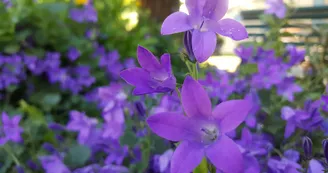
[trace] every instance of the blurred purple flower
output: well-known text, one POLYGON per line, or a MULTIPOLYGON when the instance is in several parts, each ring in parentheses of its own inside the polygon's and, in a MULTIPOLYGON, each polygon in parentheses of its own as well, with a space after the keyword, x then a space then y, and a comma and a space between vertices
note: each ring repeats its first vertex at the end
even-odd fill
POLYGON ((196 81, 189 76, 187 76, 182 87, 181 98, 186 116, 182 114, 173 112, 166 112, 153 115, 148 118, 147 122, 151 130, 162 138, 173 141, 182 141, 172 156, 171 165, 171 172, 191 172, 202 160, 205 155, 218 169, 219 169, 225 172, 237 173, 243 171, 243 164, 242 155, 236 143, 224 134, 235 129, 238 125, 242 123, 246 117, 252 106, 248 101, 242 100, 231 100, 220 104, 212 110, 211 102, 204 88, 196 81))
POLYGON ((294 101, 294 94, 297 93, 301 92, 304 90, 299 85, 295 83, 294 78, 285 78, 283 82, 280 83, 277 87, 277 94, 282 96, 286 99, 291 102, 294 101))
POLYGON ((67 56, 72 62, 79 58, 81 55, 80 51, 76 48, 75 47, 71 47, 68 51, 67 56))
POLYGON ((255 48, 251 47, 240 46, 238 47, 234 50, 235 54, 241 58, 243 63, 251 62, 253 55, 254 49, 255 48))
POLYGON ((120 165, 122 164, 125 157, 128 156, 129 149, 128 146, 118 146, 120 145, 117 146, 109 152, 109 153, 105 161, 105 164, 110 165, 108 164, 116 163, 114 164, 120 165))
POLYGON ((43 168, 45 171, 45 173, 71 173, 71 172, 62 161, 58 156, 55 156, 52 155, 48 156, 43 156, 39 157, 39 159, 43 168))
POLYGON ((297 163, 299 159, 299 154, 297 151, 293 150, 288 150, 284 153, 284 157, 279 159, 270 158, 268 162, 268 165, 272 173, 297 173, 299 169, 302 169, 301 165, 300 165, 297 163))
POLYGON ((99 66, 105 68, 108 73, 115 79, 117 79, 118 78, 120 73, 123 68, 123 65, 119 62, 120 56, 117 50, 114 50, 114 51, 106 53, 105 52, 100 54, 99 66))
POLYGON ((288 64, 291 66, 296 65, 300 63, 304 60, 306 54, 306 50, 298 50, 296 46, 290 45, 286 47, 287 51, 289 55, 289 60, 288 64))
POLYGON ((261 103, 258 95, 256 91, 255 90, 251 90, 245 97, 244 99, 249 101, 253 103, 253 107, 249 113, 245 121, 246 125, 249 127, 255 128, 257 124, 257 120, 256 115, 257 113, 260 109, 261 103))
POLYGON ((266 14, 273 14, 279 18, 282 19, 286 16, 287 9, 285 4, 284 4, 283 0, 266 0, 266 4, 268 5, 268 9, 266 10, 265 11, 266 14))
POLYGON ((160 103, 158 106, 154 106, 151 111, 152 114, 155 114, 163 112, 174 112, 183 113, 183 109, 182 109, 180 101, 178 96, 176 92, 175 92, 171 95, 165 95, 161 98, 160 103))
POLYGON ((319 106, 316 102, 309 102, 311 103, 306 103, 304 109, 297 109, 295 110, 290 107, 286 106, 281 109, 281 115, 282 119, 287 121, 287 123, 285 129, 285 138, 287 138, 291 136, 295 131, 297 127, 308 131, 312 131, 316 129, 321 125, 324 120, 322 116, 320 115, 319 106))
POLYGON ((168 35, 176 33, 192 30, 192 45, 193 53, 198 62, 203 62, 207 60, 214 52, 216 47, 217 42, 217 38, 216 34, 218 34, 232 38, 234 40, 242 40, 248 37, 248 33, 243 25, 235 20, 227 18, 228 19, 222 19, 226 13, 228 9, 228 0, 207 0, 201 1, 191 0, 187 0, 186 5, 190 15, 182 12, 176 12, 167 17, 163 23, 161 30, 161 35, 168 35))
POLYGON ((107 165, 105 166, 101 169, 99 173, 129 173, 129 169, 123 166, 117 165, 107 165))
POLYGON ((161 62, 159 62, 157 58, 148 50, 140 46, 139 46, 137 51, 138 61, 142 68, 132 68, 125 70, 121 72, 121 77, 129 84, 135 86, 133 93, 135 95, 141 95, 153 93, 163 93, 170 92, 175 90, 176 82, 176 78, 175 78, 171 68, 171 60, 169 54, 164 54, 161 58, 161 62))
POLYGON ((160 173, 167 173, 171 172, 169 171, 170 166, 170 162, 174 152, 172 149, 170 149, 166 151, 161 155, 155 155, 154 158, 154 169, 158 171, 160 173))
POLYGON ((2 112, 2 126, 0 130, 0 145, 4 145, 6 142, 10 141, 18 143, 18 142, 22 142, 23 138, 22 140, 21 134, 24 130, 23 128, 19 126, 20 121, 22 116, 16 115, 10 118, 6 112, 2 112))
POLYGON ((70 120, 67 125, 67 129, 73 131, 75 131, 79 133, 78 138, 78 140, 80 144, 84 144, 88 139, 89 136, 91 132, 92 131, 90 130, 96 126, 98 122, 97 119, 93 118, 89 118, 85 113, 82 113, 74 110, 70 112, 70 120))
POLYGON ((96 23, 98 20, 97 12, 95 8, 91 5, 87 5, 80 8, 76 8, 70 9, 70 13, 69 15, 71 19, 79 23, 89 22, 92 23, 96 23))
POLYGON ((129 58, 125 60, 124 64, 125 68, 132 68, 136 67, 135 60, 134 58, 129 58))

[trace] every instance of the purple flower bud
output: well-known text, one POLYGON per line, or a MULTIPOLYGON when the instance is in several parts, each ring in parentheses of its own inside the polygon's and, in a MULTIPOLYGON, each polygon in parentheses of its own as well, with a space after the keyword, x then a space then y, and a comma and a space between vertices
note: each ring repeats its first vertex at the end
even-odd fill
POLYGON ((17 173, 24 173, 24 171, 23 167, 19 166, 16 166, 16 169, 17 173))
POLYGON ((188 55, 189 59, 191 62, 195 62, 196 61, 195 56, 193 52, 192 45, 192 32, 190 31, 186 31, 184 35, 184 45, 188 55))
POLYGON ((328 139, 324 139, 322 142, 323 149, 325 158, 326 158, 326 162, 328 163, 328 144, 327 146, 328 142, 328 139))
POLYGON ((56 150, 52 144, 48 143, 44 143, 42 146, 42 148, 51 153, 57 152, 56 151, 56 150))
POLYGON ((312 156, 312 148, 313 144, 311 139, 308 137, 306 136, 302 138, 302 146, 304 151, 305 159, 310 160, 311 160, 312 156))
POLYGON ((62 125, 57 123, 49 123, 48 127, 52 130, 57 131, 64 131, 65 129, 66 128, 62 125))
POLYGON ((136 102, 135 105, 135 107, 139 116, 144 117, 145 117, 146 114, 145 109, 142 103, 140 102, 136 102))
POLYGON ((37 164, 33 161, 32 160, 28 160, 26 164, 27 164, 27 165, 31 170, 35 171, 39 170, 39 168, 37 164))

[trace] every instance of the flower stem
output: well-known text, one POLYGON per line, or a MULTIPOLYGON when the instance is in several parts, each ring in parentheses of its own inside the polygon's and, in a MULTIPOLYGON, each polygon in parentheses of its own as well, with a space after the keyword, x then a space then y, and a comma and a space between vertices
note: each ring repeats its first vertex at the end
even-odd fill
POLYGON ((15 164, 19 166, 20 164, 19 160, 17 158, 11 150, 12 149, 7 148, 7 146, 2 147, 4 148, 4 149, 8 154, 9 155, 10 155, 15 163, 15 164))
POLYGON ((309 166, 309 162, 310 161, 306 160, 305 165, 304 173, 307 173, 308 171, 309 166))

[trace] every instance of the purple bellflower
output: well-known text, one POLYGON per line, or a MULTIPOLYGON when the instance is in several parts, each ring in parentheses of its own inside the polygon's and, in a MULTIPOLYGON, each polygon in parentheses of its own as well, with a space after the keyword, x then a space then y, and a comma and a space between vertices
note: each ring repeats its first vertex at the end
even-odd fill
POLYGON ((293 150, 288 150, 284 152, 284 157, 279 160, 278 159, 270 158, 268 162, 268 165, 271 170, 272 173, 299 173, 299 171, 298 170, 302 168, 301 165, 300 165, 297 163, 299 159, 299 154, 297 151, 293 150))
POLYGON ((128 83, 136 87, 133 92, 134 95, 140 95, 154 93, 162 93, 174 91, 176 84, 176 79, 172 73, 170 55, 166 54, 162 55, 160 63, 155 56, 148 50, 140 46, 139 46, 137 51, 138 59, 139 63, 142 68, 132 68, 125 70, 121 72, 121 77, 128 83))
POLYGON ((38 159, 41 161, 42 166, 45 171, 45 173, 69 173, 71 172, 62 161, 58 156, 50 155, 52 156, 43 156, 38 159))
POLYGON ((11 118, 6 114, 8 113, 3 112, 2 115, 2 127, 0 130, 0 145, 2 145, 9 141, 16 142, 22 142, 21 134, 23 131, 23 127, 22 129, 19 125, 21 118, 21 117, 17 115, 11 118))
POLYGON ((161 30, 161 35, 168 35, 176 33, 188 31, 192 31, 191 40, 193 54, 199 63, 206 61, 214 52, 216 47, 217 41, 216 33, 218 34, 232 38, 234 40, 242 40, 248 38, 248 34, 244 26, 240 23, 235 20, 227 18, 228 19, 222 19, 226 13, 228 9, 228 0, 186 0, 186 5, 190 15, 182 12, 176 12, 167 17, 163 23, 161 30))
POLYGON ((267 14, 273 14, 279 18, 281 19, 285 17, 287 9, 283 1, 284 0, 267 0, 266 3, 268 5, 268 9, 264 12, 267 14))
POLYGON ((216 167, 224 172, 235 173, 240 173, 243 169, 243 164, 244 166, 242 155, 237 144, 225 134, 235 129, 239 124, 243 122, 252 106, 248 101, 242 100, 232 100, 224 102, 215 107, 213 112, 211 108, 211 102, 206 92, 202 86, 190 76, 187 76, 182 87, 181 100, 182 98, 182 105, 187 116, 179 113, 169 112, 161 113, 151 116, 146 120, 151 130, 158 135, 168 140, 175 141, 181 141, 180 145, 176 149, 172 157, 171 164, 171 173, 189 173, 200 163, 205 155, 216 167))

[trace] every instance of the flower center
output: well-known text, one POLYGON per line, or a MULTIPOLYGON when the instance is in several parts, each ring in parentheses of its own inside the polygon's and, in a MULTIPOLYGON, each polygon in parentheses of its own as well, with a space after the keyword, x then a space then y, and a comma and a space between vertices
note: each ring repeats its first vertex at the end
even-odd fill
POLYGON ((217 127, 214 125, 208 125, 210 126, 203 127, 199 130, 201 130, 202 137, 201 138, 201 143, 205 144, 207 145, 212 143, 216 141, 219 135, 219 131, 217 127))

